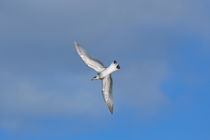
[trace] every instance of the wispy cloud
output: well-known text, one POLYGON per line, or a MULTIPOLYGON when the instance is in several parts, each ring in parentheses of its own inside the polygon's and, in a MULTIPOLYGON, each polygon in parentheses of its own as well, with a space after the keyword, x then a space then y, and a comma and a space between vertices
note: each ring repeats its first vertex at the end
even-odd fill
MULTIPOLYGON (((20 123, 18 118, 35 116, 42 117, 47 117, 54 116, 63 117, 80 116, 85 114, 96 116, 107 111, 103 102, 101 95, 101 88, 99 83, 92 85, 88 81, 94 72, 90 72, 80 61, 75 51, 72 47, 71 41, 76 39, 95 56, 103 60, 107 66, 113 59, 117 59, 122 66, 122 70, 114 75, 114 96, 116 107, 116 111, 123 112, 125 108, 133 108, 139 112, 144 109, 147 112, 151 112, 157 109, 167 101, 167 97, 161 89, 161 82, 166 79, 170 71, 168 67, 167 56, 170 49, 167 36, 169 31, 182 31, 198 32, 201 37, 207 38, 210 30, 209 26, 210 20, 207 13, 208 9, 205 6, 205 1, 176 0, 162 0, 158 1, 152 0, 146 0, 140 1, 136 0, 130 1, 125 0, 121 1, 115 0, 102 1, 92 0, 89 1, 77 0, 66 1, 68 0, 52 1, 47 0, 37 1, 18 0, 20 1, 11 3, 6 1, 0 3, 0 16, 1 20, 0 27, 0 63, 1 67, 0 74, 0 82, 3 88, 0 88, 0 101, 2 105, 0 107, 0 124, 9 127, 15 127, 20 123)), ((205 40, 207 44, 210 40, 205 40)))

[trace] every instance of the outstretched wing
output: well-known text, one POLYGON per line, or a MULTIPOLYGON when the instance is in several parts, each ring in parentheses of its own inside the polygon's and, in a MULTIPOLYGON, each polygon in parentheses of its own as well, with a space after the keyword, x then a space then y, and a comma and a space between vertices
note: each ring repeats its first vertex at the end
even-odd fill
POLYGON ((74 47, 75 47, 77 52, 85 64, 96 71, 97 72, 99 73, 100 72, 104 70, 105 68, 103 64, 98 60, 90 56, 85 49, 83 49, 75 40, 74 43, 74 47))
POLYGON ((107 75, 102 81, 103 86, 102 91, 103 96, 106 103, 108 107, 110 112, 113 113, 113 107, 112 92, 112 79, 111 74, 109 75, 107 75))

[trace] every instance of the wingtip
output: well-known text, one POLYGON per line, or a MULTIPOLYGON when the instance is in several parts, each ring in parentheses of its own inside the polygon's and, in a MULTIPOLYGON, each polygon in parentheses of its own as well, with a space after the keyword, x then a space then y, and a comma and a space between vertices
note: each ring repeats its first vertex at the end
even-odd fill
POLYGON ((73 42, 74 46, 79 46, 79 43, 78 42, 74 40, 73 42))
POLYGON ((109 109, 110 112, 113 116, 113 106, 110 106, 109 109))

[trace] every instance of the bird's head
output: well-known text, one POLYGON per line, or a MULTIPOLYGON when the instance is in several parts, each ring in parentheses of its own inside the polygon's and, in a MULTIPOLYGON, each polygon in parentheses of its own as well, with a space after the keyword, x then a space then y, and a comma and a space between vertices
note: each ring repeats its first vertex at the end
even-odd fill
POLYGON ((97 75, 95 76, 90 80, 96 80, 100 79, 99 75, 97 75))
POLYGON ((115 60, 111 63, 115 65, 117 70, 121 69, 120 68, 120 66, 116 60, 115 60))

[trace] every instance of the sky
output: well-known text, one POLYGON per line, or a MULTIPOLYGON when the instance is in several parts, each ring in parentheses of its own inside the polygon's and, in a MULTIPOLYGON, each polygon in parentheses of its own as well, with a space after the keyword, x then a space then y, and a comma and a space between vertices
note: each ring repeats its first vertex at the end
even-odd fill
POLYGON ((80 140, 86 139, 99 140, 125 140, 129 139, 158 140, 210 140, 210 134, 210 58, 210 2, 206 0, 99 0, 17 0, 0 0, 0 132, 0 140, 80 140), (73 46, 73 40, 78 41, 91 55, 100 60, 107 66, 116 59, 122 68, 118 71, 113 73, 113 84, 114 114, 110 114, 103 100, 101 92, 101 81, 94 81, 90 80, 96 73, 82 63, 73 46))

